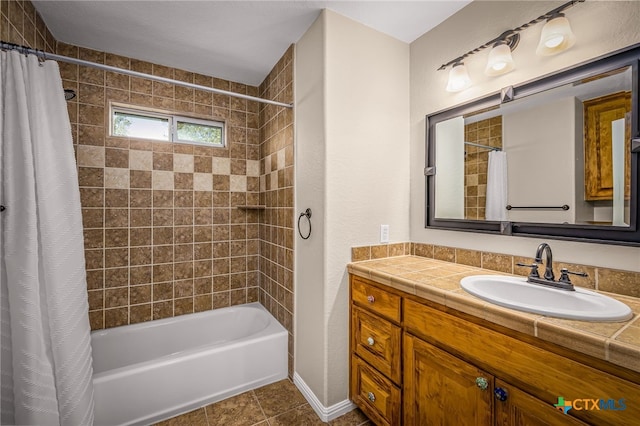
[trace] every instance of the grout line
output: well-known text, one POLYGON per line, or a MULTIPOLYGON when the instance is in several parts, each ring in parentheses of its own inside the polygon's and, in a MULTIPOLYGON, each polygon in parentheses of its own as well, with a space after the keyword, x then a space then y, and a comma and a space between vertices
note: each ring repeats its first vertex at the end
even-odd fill
POLYGON ((270 423, 268 420, 268 418, 260 402, 260 400, 255 393, 255 390, 252 389, 251 392, 252 395, 256 402, 257 402, 262 414, 264 418, 263 422, 264 421, 267 421, 267 424, 271 424, 270 423))

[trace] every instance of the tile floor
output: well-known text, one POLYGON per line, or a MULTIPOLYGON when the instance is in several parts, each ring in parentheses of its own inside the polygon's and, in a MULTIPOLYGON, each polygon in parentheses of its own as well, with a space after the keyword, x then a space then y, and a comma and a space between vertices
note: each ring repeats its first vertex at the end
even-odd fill
POLYGON ((281 381, 247 392, 170 419, 157 424, 156 426, 303 426, 325 425, 336 426, 374 426, 358 408, 328 423, 322 422, 293 383, 287 379, 281 381))

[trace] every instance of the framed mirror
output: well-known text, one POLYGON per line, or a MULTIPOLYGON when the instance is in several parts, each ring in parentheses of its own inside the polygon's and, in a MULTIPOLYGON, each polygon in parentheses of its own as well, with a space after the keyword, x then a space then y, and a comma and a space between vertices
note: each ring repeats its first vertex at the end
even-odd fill
POLYGON ((636 45, 621 51, 521 85, 505 88, 501 92, 427 116, 426 183, 426 226, 447 229, 634 245, 640 245, 640 225, 638 221, 640 186, 638 159, 640 154, 639 81, 640 47, 636 45))

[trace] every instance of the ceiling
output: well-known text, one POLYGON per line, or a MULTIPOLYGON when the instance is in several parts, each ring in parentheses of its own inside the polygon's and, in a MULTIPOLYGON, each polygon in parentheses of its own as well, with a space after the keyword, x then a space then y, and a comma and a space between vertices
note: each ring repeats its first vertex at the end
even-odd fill
POLYGON ((125 56, 256 86, 260 84, 289 46, 297 42, 319 15, 322 9, 327 8, 407 43, 411 42, 468 4, 470 0, 433 1, 429 0, 413 1, 316 1, 308 0, 273 1, 269 0, 253 1, 238 0, 228 1, 160 1, 154 0, 132 1, 94 0, 72 1, 42 0, 34 1, 34 5, 57 40, 70 44, 125 56))

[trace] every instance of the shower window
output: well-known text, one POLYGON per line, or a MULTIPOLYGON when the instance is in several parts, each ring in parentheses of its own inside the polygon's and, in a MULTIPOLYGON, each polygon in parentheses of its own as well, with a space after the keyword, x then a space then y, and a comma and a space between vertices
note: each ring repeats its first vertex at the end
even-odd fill
POLYGON ((113 108, 112 117, 112 136, 118 136, 158 140, 170 141, 170 116, 157 115, 141 111, 124 110, 113 108))
POLYGON ((174 117, 175 129, 174 141, 180 142, 202 144, 224 147, 224 123, 181 117, 174 117))
POLYGON ((138 138, 172 142, 221 147, 225 147, 225 128, 223 122, 171 115, 130 108, 116 105, 111 105, 111 124, 110 128, 112 136, 138 138))

